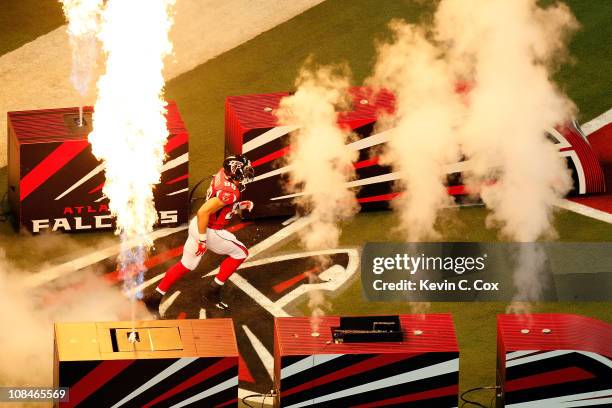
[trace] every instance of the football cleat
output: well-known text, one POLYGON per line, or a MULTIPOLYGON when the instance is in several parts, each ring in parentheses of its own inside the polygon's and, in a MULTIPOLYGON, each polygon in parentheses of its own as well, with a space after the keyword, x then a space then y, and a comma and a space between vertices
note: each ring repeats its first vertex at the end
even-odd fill
POLYGON ((219 285, 213 280, 208 288, 203 295, 204 299, 215 306, 217 309, 224 310, 229 309, 229 305, 225 302, 222 297, 222 293, 223 285, 219 285))
POLYGON ((145 305, 151 314, 157 319, 161 319, 161 315, 159 309, 163 296, 163 295, 156 290, 149 294, 144 296, 142 300, 145 305))

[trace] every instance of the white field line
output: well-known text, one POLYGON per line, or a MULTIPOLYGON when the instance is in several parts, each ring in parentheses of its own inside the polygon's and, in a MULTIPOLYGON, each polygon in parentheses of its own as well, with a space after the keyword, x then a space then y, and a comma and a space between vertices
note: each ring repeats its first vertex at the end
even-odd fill
POLYGON ((229 277, 231 281, 258 304, 269 312, 275 317, 290 317, 290 315, 279 305, 271 300, 252 285, 244 278, 238 274, 235 273, 229 277))
MULTIPOLYGON (((92 265, 114 255, 118 255, 119 251, 119 244, 117 243, 107 247, 87 254, 83 256, 67 262, 48 268, 43 271, 39 272, 28 277, 25 281, 26 286, 35 287, 43 285, 61 277, 65 276, 92 265)), ((161 228, 154 231, 151 235, 152 239, 158 239, 186 229, 187 225, 174 228, 161 228)))
MULTIPOLYGON (((174 46, 174 55, 167 59, 164 75, 167 81, 178 76, 284 22, 318 4, 324 0, 224 0, 177 0, 173 25, 170 36, 174 46)), ((71 68, 71 50, 66 32, 66 26, 62 26, 0 57, 0 81, 3 85, 0 105, 0 167, 6 165, 7 152, 6 147, 6 112, 12 111, 76 106, 80 104, 92 105, 95 99, 95 84, 90 85, 90 95, 82 97, 75 91, 70 82, 71 68)))
POLYGON ((322 272, 319 276, 323 282, 315 284, 303 285, 298 286, 295 290, 291 291, 275 302, 276 306, 283 309, 289 304, 293 302, 298 298, 313 290, 319 290, 333 293, 348 283, 353 275, 354 276, 358 269, 360 259, 358 250, 354 249, 340 249, 331 251, 321 251, 329 254, 336 253, 347 252, 349 260, 346 268, 335 265, 322 272))
POLYGON ((240 269, 273 263, 302 258, 307 256, 328 255, 332 255, 340 253, 347 253, 349 260, 346 269, 335 265, 320 273, 319 276, 324 282, 315 284, 303 285, 282 297, 274 303, 276 308, 283 308, 294 300, 312 290, 316 289, 333 292, 349 281, 349 280, 358 269, 359 261, 359 252, 355 249, 330 249, 328 250, 301 252, 281 255, 269 258, 265 258, 246 262, 241 265, 240 269))
POLYGON ((577 213, 584 216, 608 223, 612 223, 612 214, 590 207, 586 205, 569 200, 565 199, 561 199, 556 205, 557 207, 577 213))
POLYGON ((274 358, 271 354, 266 348, 257 336, 244 324, 242 327, 253 347, 262 362, 268 373, 269 377, 273 380, 274 358))
POLYGON ((178 290, 172 293, 172 294, 162 301, 159 307, 159 311, 161 316, 164 316, 166 311, 169 309, 176 299, 180 296, 181 292, 178 290))

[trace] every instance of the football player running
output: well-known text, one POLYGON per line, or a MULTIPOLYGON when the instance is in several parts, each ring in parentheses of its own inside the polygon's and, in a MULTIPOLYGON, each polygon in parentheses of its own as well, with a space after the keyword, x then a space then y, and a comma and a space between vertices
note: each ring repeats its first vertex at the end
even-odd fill
POLYGON ((207 192, 206 200, 190 223, 188 237, 185 243, 181 260, 168 269, 153 293, 146 296, 143 300, 149 310, 159 317, 159 306, 163 297, 174 283, 188 272, 194 270, 198 265, 204 253, 208 250, 221 255, 228 255, 220 264, 219 271, 212 281, 209 287, 205 289, 204 297, 218 308, 224 310, 230 307, 222 297, 222 290, 226 281, 249 255, 248 249, 231 233, 224 229, 230 222, 233 215, 240 211, 251 211, 253 207, 253 201, 240 201, 240 197, 246 186, 254 177, 254 170, 249 160, 244 155, 236 155, 225 158, 222 168, 214 175, 207 192))

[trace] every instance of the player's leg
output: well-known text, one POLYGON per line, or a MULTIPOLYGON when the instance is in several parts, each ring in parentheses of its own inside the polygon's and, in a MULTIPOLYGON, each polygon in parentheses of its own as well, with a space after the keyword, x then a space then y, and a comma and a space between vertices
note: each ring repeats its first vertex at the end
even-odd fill
POLYGON ((198 233, 197 232, 197 223, 194 218, 190 224, 188 237, 185 243, 181 260, 168 269, 160 282, 152 294, 146 296, 143 300, 149 310, 153 313, 159 315, 159 305, 166 292, 170 289, 172 285, 188 272, 195 269, 198 265, 202 257, 201 255, 195 255, 198 247, 197 242, 198 233))
POLYGON ((212 281, 209 288, 207 288, 204 295, 206 299, 213 303, 219 308, 225 309, 229 307, 222 295, 222 290, 228 278, 233 274, 249 255, 248 249, 230 232, 223 230, 209 230, 207 234, 207 242, 209 250, 222 255, 228 255, 220 264, 219 271, 212 281))

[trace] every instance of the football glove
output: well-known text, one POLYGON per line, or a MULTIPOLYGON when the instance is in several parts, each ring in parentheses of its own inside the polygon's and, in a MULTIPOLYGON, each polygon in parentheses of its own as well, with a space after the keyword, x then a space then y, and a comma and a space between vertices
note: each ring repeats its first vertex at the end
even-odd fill
POLYGON ((200 256, 204 254, 207 250, 206 243, 206 241, 199 240, 198 242, 198 246, 197 250, 195 254, 196 256, 200 256))
POLYGON ((239 207, 242 211, 246 210, 250 212, 254 208, 254 204, 252 201, 248 200, 244 201, 239 202, 239 207))

